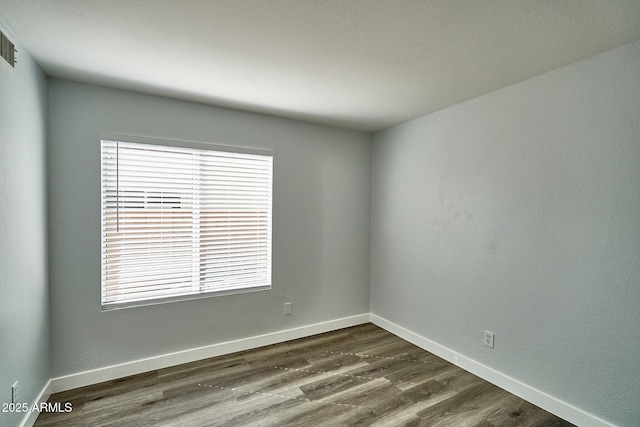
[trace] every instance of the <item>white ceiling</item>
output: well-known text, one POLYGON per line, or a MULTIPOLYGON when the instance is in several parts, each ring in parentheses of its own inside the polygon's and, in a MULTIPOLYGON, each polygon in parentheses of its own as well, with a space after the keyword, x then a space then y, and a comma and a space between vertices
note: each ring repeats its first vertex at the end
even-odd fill
POLYGON ((325 124, 357 130, 375 131, 449 106, 640 39, 640 0, 60 0, 0 0, 0 17, 48 75, 325 124))

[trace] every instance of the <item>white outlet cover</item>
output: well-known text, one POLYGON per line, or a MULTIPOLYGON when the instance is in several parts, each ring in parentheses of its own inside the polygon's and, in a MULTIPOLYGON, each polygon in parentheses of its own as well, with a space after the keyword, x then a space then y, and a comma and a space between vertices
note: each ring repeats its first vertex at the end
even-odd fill
POLYGON ((484 332, 484 345, 490 348, 494 348, 494 333, 486 330, 484 332))

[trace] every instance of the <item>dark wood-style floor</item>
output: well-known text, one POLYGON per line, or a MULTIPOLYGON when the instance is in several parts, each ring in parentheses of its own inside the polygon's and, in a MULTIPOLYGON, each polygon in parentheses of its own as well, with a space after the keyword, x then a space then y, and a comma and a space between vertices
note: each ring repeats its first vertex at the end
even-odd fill
POLYGON ((367 324, 310 337, 164 369, 52 395, 49 402, 73 403, 73 411, 68 413, 41 413, 35 426, 172 426, 354 426, 358 425, 401 426, 556 427, 573 425, 371 324, 367 324))

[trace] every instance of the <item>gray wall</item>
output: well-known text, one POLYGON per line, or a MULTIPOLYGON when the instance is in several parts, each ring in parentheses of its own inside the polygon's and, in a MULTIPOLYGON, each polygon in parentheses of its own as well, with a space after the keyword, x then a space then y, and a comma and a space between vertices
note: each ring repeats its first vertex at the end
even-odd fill
MULTIPOLYGON (((49 341, 47 272, 46 189, 45 163, 46 155, 46 78, 39 68, 19 44, 17 39, 11 37, 19 51, 17 55, 18 63, 13 71, 1 58, 0 69, 0 402, 11 402, 11 386, 15 380, 19 381, 19 402, 32 403, 49 379, 49 341)), ((24 414, 0 413, 0 426, 18 425, 24 414)))
POLYGON ((52 376, 56 377, 134 360, 369 312, 370 135, 271 117, 58 80, 50 80, 49 102, 50 124, 49 156, 51 297, 52 347, 52 376), (274 149, 273 288, 269 291, 219 297, 105 312, 100 310, 100 191, 99 138, 104 132, 274 149), (293 316, 283 316, 284 301, 293 302, 293 316))
POLYGON ((372 170, 372 312, 455 351, 602 418, 624 426, 637 425, 640 415, 640 146, 640 41, 401 125, 374 135, 372 170), (496 332, 494 351, 482 345, 483 328, 496 332))

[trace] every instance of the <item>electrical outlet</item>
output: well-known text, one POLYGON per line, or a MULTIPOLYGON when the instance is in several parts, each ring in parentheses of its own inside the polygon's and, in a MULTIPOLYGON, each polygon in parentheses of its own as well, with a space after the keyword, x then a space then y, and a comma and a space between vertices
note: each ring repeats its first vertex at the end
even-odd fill
POLYGON ((290 302, 286 302, 284 305, 284 315, 291 315, 292 313, 292 303, 290 302))
POLYGON ((486 330, 484 332, 484 345, 488 347, 493 349, 494 347, 494 333, 486 330))
POLYGON ((11 390, 11 395, 12 403, 18 403, 18 381, 17 381, 12 385, 11 390))

